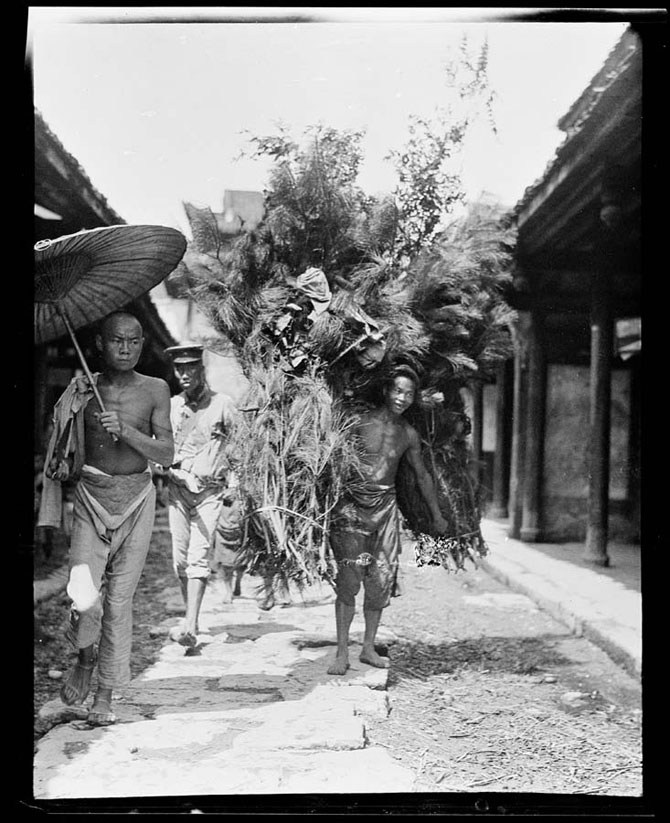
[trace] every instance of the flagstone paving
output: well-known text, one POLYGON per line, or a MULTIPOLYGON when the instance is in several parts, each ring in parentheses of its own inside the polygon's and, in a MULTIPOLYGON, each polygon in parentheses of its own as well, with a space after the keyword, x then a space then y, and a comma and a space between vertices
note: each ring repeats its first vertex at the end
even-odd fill
MULTIPOLYGON (((358 661, 363 629, 362 617, 357 615, 351 627, 350 670, 340 678, 326 673, 335 652, 333 593, 318 586, 267 612, 259 609, 254 596, 255 579, 244 579, 242 595, 231 604, 222 604, 220 582, 213 580, 204 597, 198 648, 190 651, 166 639, 158 660, 129 686, 116 702, 117 725, 96 729, 85 723, 86 710, 66 707, 58 699, 45 705, 40 716, 55 725, 38 743, 34 761, 34 795, 36 799, 105 798, 235 794, 411 792, 416 777, 366 736, 366 717, 385 718, 389 711, 386 669, 377 669, 358 661)), ((182 608, 177 588, 165 592, 173 614, 182 608)), ((381 626, 378 637, 380 644, 394 638, 393 633, 381 626)), ((170 617, 154 631, 164 632, 180 618, 170 617)))

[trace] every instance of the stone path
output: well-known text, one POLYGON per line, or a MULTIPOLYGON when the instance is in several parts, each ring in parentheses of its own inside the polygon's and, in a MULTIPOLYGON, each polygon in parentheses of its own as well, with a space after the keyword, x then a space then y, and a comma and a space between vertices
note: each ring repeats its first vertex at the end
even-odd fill
MULTIPOLYGON (((376 669, 358 660, 363 629, 362 616, 357 615, 352 625, 351 668, 343 678, 326 674, 334 653, 334 598, 329 588, 315 588, 294 597, 292 603, 265 612, 259 609, 254 596, 255 578, 244 579, 242 596, 229 605, 221 603, 220 583, 213 579, 204 599, 198 648, 189 652, 167 639, 157 662, 132 683, 116 703, 118 725, 93 729, 83 720, 86 711, 67 708, 58 699, 47 704, 40 715, 56 725, 39 741, 34 761, 34 799, 104 798, 233 794, 410 792, 416 776, 398 764, 387 749, 376 746, 366 733, 366 717, 386 718, 390 709, 386 690, 388 670, 376 669)), ((177 588, 165 591, 166 604, 176 611, 181 603, 177 588)), ((180 621, 174 616, 155 630, 163 633, 180 621)), ((391 632, 380 627, 379 643, 394 638, 391 632)))

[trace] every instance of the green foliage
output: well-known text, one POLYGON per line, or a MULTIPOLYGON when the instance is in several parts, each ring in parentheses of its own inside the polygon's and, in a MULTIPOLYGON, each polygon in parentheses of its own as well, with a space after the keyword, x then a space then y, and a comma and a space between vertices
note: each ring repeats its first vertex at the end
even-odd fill
MULTIPOLYGON (((187 261, 193 284, 191 294, 216 331, 232 344, 252 388, 246 402, 258 411, 245 413, 234 437, 247 501, 247 546, 252 567, 279 579, 307 584, 318 578, 331 580, 334 568, 327 537, 330 511, 348 477, 357 470, 351 431, 355 401, 373 401, 390 365, 409 362, 423 377, 424 399, 410 419, 422 441, 425 461, 435 479, 443 512, 455 535, 479 532, 479 498, 470 480, 466 439, 469 427, 459 390, 473 380, 488 380, 499 363, 511 354, 510 323, 514 315, 503 299, 510 277, 515 236, 509 220, 495 205, 479 202, 445 227, 445 220, 463 197, 454 163, 473 113, 467 107, 453 105, 434 122, 413 117, 406 149, 393 153, 400 181, 393 196, 370 198, 356 185, 363 133, 315 126, 296 142, 283 128, 275 135, 250 138, 252 156, 272 159, 262 224, 231 239, 217 236, 217 216, 207 210, 186 210, 193 229, 192 255, 187 261), (319 310, 296 280, 314 266, 325 274, 331 298, 319 310), (369 344, 384 357, 379 363, 360 360, 361 348, 369 344)), ((487 96, 485 47, 475 60, 462 61, 451 77, 461 103, 487 96)), ((407 522, 418 532, 430 532, 430 519, 409 467, 403 463, 397 480, 407 522)))
POLYGON ((444 217, 463 197, 458 174, 445 168, 463 138, 463 130, 458 126, 447 127, 443 122, 437 126, 425 119, 413 117, 410 127, 410 138, 403 150, 392 152, 399 181, 396 192, 400 205, 400 214, 397 253, 411 257, 417 254, 424 244, 432 240, 444 217))
POLYGON ((307 129, 305 145, 301 146, 289 138, 282 128, 278 135, 250 138, 253 146, 252 157, 271 156, 276 162, 270 173, 265 203, 266 215, 264 222, 271 239, 274 260, 284 264, 291 272, 298 272, 312 265, 319 266, 329 272, 343 271, 360 261, 361 254, 357 246, 368 241, 361 239, 361 223, 374 218, 373 202, 355 184, 361 159, 360 143, 364 132, 352 131, 338 131, 329 127, 318 126, 307 129))
MULTIPOLYGON (((439 403, 434 399, 424 403, 422 407, 413 409, 409 419, 421 437, 423 461, 433 480, 441 511, 449 526, 448 535, 462 535, 479 531, 480 509, 479 490, 474 486, 469 470, 467 448, 465 438, 471 428, 464 410, 462 398, 458 392, 450 391, 439 403)), ((432 517, 425 501, 418 489, 414 473, 407 461, 402 459, 396 483, 403 514, 410 528, 417 534, 430 534, 432 530, 432 517)))
POLYGON ((456 205, 464 200, 457 161, 471 123, 480 116, 481 107, 485 109, 489 126, 495 132, 492 110, 493 97, 488 84, 488 46, 485 40, 478 52, 474 53, 467 40, 463 37, 457 58, 449 60, 444 67, 447 84, 445 92, 446 106, 438 107, 432 119, 416 116, 410 117, 409 138, 403 149, 392 151, 389 156, 395 165, 398 181, 395 193, 399 211, 394 250, 396 256, 408 256, 412 258, 433 242, 456 205))
POLYGON ((473 378, 484 380, 493 376, 496 366, 512 354, 511 324, 516 315, 504 300, 505 289, 511 283, 515 234, 509 218, 497 205, 481 202, 471 206, 464 216, 450 224, 433 245, 417 258, 411 272, 411 284, 405 294, 413 312, 424 323, 431 342, 427 360, 426 381, 431 387, 442 388, 453 381, 463 385, 473 378))

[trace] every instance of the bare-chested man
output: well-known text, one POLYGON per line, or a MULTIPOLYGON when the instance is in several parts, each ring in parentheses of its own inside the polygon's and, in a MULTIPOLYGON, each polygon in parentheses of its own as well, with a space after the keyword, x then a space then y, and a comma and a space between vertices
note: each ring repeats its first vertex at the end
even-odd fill
POLYGON ((54 408, 54 432, 47 453, 43 520, 48 525, 50 504, 58 495, 61 480, 77 476, 69 561, 70 575, 67 591, 72 601, 68 638, 78 650, 78 657, 61 690, 61 699, 70 706, 83 704, 90 690, 92 674, 97 662, 97 691, 87 718, 92 725, 107 725, 116 721, 112 709, 113 690, 125 687, 130 680, 130 658, 132 635, 132 600, 144 566, 154 522, 155 492, 148 460, 165 466, 173 460, 173 440, 170 419, 170 392, 166 381, 135 372, 144 341, 141 323, 130 313, 115 312, 103 320, 95 342, 103 360, 103 371, 93 376, 106 410, 101 412, 87 378, 74 378, 54 408))
POLYGON ((331 674, 343 675, 349 667, 348 647, 350 626, 355 612, 355 598, 363 582, 365 631, 360 660, 378 668, 388 668, 388 660, 375 652, 374 643, 382 612, 395 592, 400 550, 399 514, 396 501, 395 482, 400 459, 405 455, 414 470, 419 488, 431 510, 436 532, 443 533, 449 527, 440 512, 432 480, 423 463, 418 434, 401 416, 414 402, 419 383, 417 375, 408 367, 398 366, 385 386, 383 406, 362 416, 356 430, 361 447, 365 479, 349 487, 335 514, 331 542, 338 563, 336 611, 337 649, 335 660, 327 671, 331 674))

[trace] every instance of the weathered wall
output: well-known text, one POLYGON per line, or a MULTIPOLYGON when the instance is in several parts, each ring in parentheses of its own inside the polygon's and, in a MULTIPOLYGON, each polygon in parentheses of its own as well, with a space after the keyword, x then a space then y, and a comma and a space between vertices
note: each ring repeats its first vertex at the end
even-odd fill
MULTIPOLYGON (((589 388, 589 367, 550 365, 548 369, 542 498, 542 537, 545 541, 584 540, 586 535, 586 517, 588 490, 589 388)), ((628 370, 619 369, 612 372, 611 436, 610 457, 610 539, 629 540, 638 532, 630 517, 629 462, 630 374, 628 370)))

